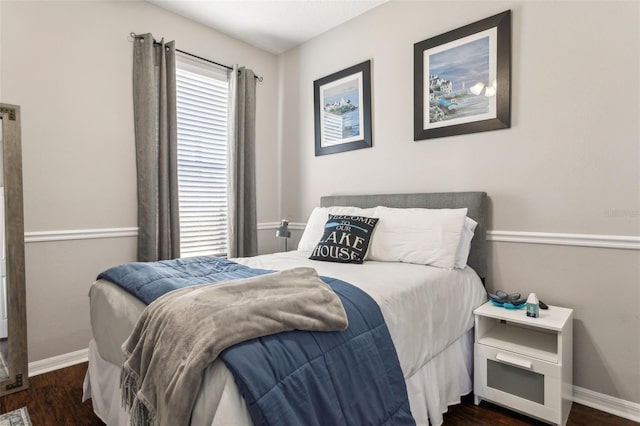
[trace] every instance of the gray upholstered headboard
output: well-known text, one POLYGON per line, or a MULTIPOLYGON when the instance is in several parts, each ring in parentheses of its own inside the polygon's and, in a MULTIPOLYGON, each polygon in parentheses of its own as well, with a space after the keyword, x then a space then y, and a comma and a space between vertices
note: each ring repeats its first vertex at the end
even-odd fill
POLYGON ((383 195, 328 196, 321 197, 321 207, 338 206, 351 206, 363 208, 368 208, 378 206, 384 206, 396 208, 468 208, 467 215, 478 223, 472 242, 468 263, 484 281, 487 274, 487 247, 486 236, 487 214, 487 194, 483 192, 450 192, 444 193, 389 194, 383 195))

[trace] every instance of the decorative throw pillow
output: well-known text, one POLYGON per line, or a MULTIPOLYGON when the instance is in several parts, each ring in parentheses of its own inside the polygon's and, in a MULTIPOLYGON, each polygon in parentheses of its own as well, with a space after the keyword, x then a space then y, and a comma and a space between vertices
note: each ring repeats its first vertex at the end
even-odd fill
POLYGON ((378 219, 361 216, 337 215, 329 214, 329 219, 326 223, 324 233, 320 241, 314 249, 309 259, 345 263, 353 263, 362 264, 365 257, 373 231, 378 219))
POLYGON ((298 250, 304 250, 313 251, 324 232, 324 228, 328 218, 329 214, 338 215, 361 216, 370 217, 374 216, 375 208, 364 209, 350 206, 333 206, 329 207, 315 207, 308 219, 303 233, 298 246, 298 250))

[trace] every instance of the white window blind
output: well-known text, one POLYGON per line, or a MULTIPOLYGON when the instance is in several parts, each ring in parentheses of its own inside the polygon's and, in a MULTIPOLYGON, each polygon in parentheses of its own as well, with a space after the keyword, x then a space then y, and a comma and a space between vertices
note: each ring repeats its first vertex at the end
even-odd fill
POLYGON ((227 252, 227 125, 228 103, 228 77, 226 71, 179 55, 177 62, 176 78, 177 102, 178 164, 180 230, 180 248, 182 257, 209 255, 224 256, 227 252))

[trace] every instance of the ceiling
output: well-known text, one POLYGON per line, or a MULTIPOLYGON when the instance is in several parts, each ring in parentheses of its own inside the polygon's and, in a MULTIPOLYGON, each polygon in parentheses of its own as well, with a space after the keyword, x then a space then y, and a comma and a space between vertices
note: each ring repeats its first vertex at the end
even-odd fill
POLYGON ((382 4, 388 0, 146 0, 158 6, 203 24, 225 34, 272 53, 278 54, 307 41, 369 10, 382 4))

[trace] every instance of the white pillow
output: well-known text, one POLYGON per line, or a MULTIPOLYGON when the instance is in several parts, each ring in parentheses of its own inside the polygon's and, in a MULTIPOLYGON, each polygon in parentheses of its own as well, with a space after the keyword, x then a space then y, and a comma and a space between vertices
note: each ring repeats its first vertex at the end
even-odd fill
POLYGON ((324 232, 324 228, 329 214, 357 216, 374 217, 375 208, 370 208, 364 209, 356 207, 340 206, 333 206, 331 207, 316 207, 310 215, 299 243, 298 250, 303 250, 312 251, 316 246, 322 237, 324 232))
POLYGON ((379 220, 369 248, 367 259, 372 260, 391 262, 400 262, 430 265, 442 268, 453 269, 455 265, 457 251, 463 230, 467 209, 433 209, 411 208, 391 208, 380 206, 375 209, 374 216, 379 220))
POLYGON ((455 267, 460 269, 464 269, 466 267, 468 258, 469 256, 472 238, 473 238, 475 229, 478 224, 472 219, 466 216, 464 223, 462 234, 458 248, 456 254, 455 267))

